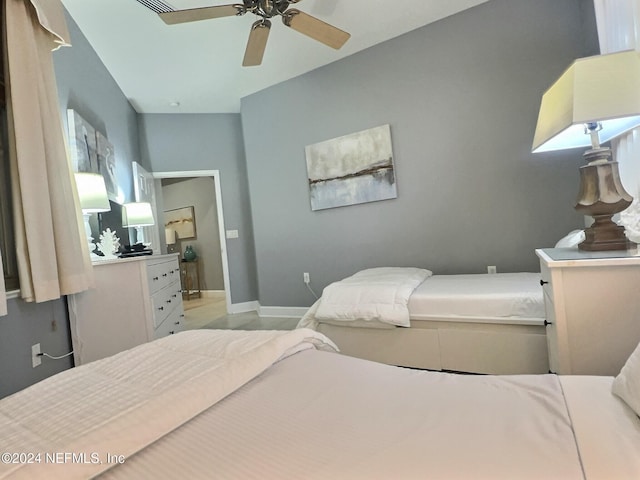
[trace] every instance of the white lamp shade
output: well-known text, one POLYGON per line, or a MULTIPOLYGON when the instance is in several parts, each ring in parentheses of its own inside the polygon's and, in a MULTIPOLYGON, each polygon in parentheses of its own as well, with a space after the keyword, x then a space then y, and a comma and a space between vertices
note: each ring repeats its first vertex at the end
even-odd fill
POLYGON ((93 213, 109 211, 110 207, 104 178, 100 174, 94 173, 79 172, 74 174, 81 207, 83 213, 93 213))
POLYGON ((152 211, 151 204, 147 202, 133 202, 131 203, 127 203, 123 205, 122 214, 123 227, 135 227, 150 226, 155 224, 152 211))
POLYGON ((170 228, 165 228, 165 232, 166 244, 168 245, 172 245, 176 243, 176 232, 174 229, 170 228))
POLYGON ((633 50, 605 55, 599 55, 576 60, 550 88, 543 94, 533 145, 533 152, 541 152, 591 146, 591 136, 585 133, 585 124, 599 122, 603 128, 599 133, 600 142, 604 143, 633 128, 640 126, 640 52, 633 50))

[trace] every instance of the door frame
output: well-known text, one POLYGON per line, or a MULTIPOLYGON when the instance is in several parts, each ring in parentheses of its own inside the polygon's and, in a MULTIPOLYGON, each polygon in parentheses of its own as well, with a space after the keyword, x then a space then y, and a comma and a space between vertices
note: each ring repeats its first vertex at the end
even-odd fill
POLYGON ((231 290, 226 239, 226 233, 224 219, 220 175, 219 170, 196 170, 192 171, 176 171, 152 172, 153 178, 158 180, 172 178, 205 177, 213 177, 214 181, 219 235, 221 250, 221 257, 223 272, 224 287, 227 312, 231 312, 232 308, 231 299, 231 290))

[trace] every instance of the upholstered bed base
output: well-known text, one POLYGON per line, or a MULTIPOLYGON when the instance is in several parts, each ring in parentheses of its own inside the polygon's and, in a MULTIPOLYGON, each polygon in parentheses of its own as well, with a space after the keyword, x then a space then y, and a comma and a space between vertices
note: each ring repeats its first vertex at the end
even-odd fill
POLYGON ((337 344, 342 354, 389 364, 413 368, 493 374, 533 374, 548 373, 549 369, 545 327, 542 319, 530 320, 510 319, 448 318, 428 320, 411 320, 411 327, 387 329, 375 328, 361 328, 319 323, 317 330, 326 335, 337 344))

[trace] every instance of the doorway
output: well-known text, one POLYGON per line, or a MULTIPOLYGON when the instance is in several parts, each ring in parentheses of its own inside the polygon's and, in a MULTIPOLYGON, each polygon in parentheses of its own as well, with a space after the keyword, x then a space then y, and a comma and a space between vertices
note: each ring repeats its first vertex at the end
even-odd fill
MULTIPOLYGON (((211 179, 213 183, 213 191, 209 190, 213 198, 203 199, 203 203, 210 203, 215 210, 213 217, 203 212, 200 219, 196 216, 195 231, 195 237, 180 239, 180 250, 182 255, 187 245, 197 244, 198 230, 202 231, 201 236, 209 229, 213 228, 213 223, 217 223, 216 232, 211 235, 217 235, 216 241, 211 241, 202 246, 200 255, 205 266, 207 259, 211 260, 210 264, 219 264, 222 269, 222 284, 227 312, 231 311, 231 288, 229 278, 229 272, 225 229, 220 182, 220 174, 218 170, 204 170, 200 171, 188 171, 154 172, 153 177, 156 181, 156 191, 162 191, 162 184, 175 184, 192 179, 201 180, 200 184, 207 183, 202 181, 211 179), (211 250, 211 244, 215 244, 215 252, 211 250), (213 259, 213 255, 219 255, 219 259, 213 259), (217 217, 217 222, 211 219, 217 217)), ((162 221, 158 222, 162 235, 165 223, 164 212, 168 210, 168 205, 164 205, 164 198, 160 198, 162 207, 158 214, 162 221)), ((203 274, 201 277, 204 284, 210 283, 216 285, 215 289, 219 290, 218 281, 214 279, 207 282, 203 274)), ((170 207, 180 208, 194 206, 192 205, 177 205, 174 200, 170 207)), ((187 199, 182 203, 198 203, 187 199)), ((200 195, 208 195, 207 192, 200 195)))

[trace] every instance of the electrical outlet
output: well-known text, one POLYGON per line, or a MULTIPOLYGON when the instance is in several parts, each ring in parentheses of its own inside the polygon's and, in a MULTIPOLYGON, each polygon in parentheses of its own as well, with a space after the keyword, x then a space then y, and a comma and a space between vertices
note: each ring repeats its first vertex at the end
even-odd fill
POLYGON ((497 269, 496 266, 487 266, 487 270, 488 274, 495 274, 497 273, 497 269))
POLYGON ((35 368, 40 365, 42 361, 42 357, 38 355, 41 353, 41 347, 39 343, 38 344, 32 345, 31 349, 32 357, 32 367, 35 368))
POLYGON ((308 272, 304 272, 303 275, 303 280, 305 284, 309 284, 310 282, 310 277, 308 272))

